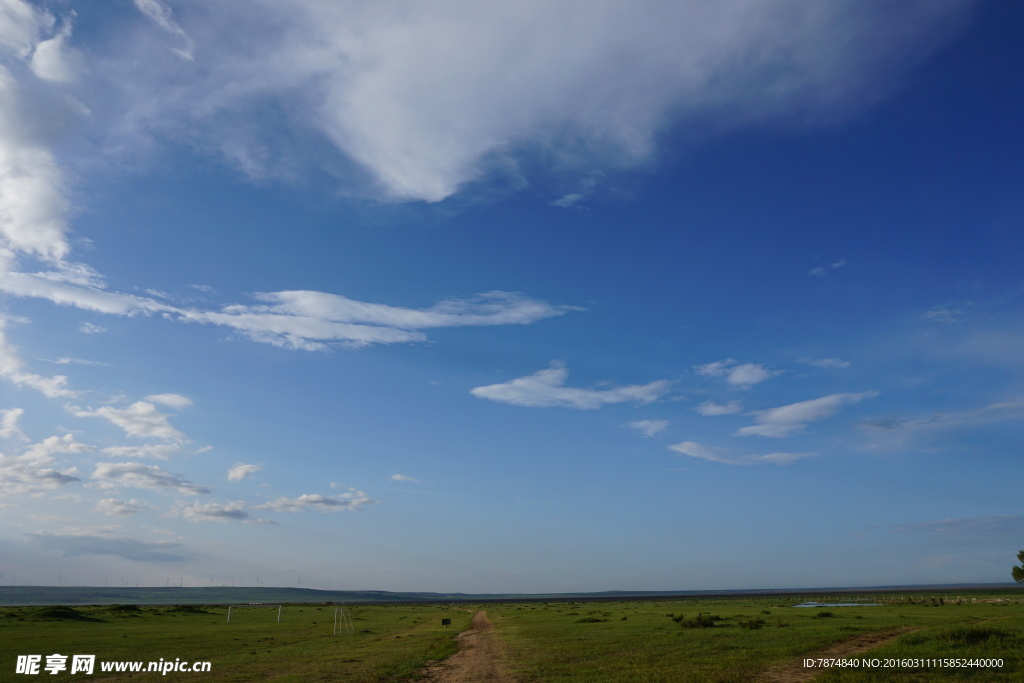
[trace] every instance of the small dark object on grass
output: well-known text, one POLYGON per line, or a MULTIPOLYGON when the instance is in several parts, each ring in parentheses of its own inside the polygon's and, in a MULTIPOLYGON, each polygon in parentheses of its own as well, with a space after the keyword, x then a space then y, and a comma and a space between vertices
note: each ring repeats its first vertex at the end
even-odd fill
POLYGON ((821 611, 816 614, 817 619, 818 618, 824 618, 835 617, 834 613, 826 611, 821 611))
POLYGON ((702 612, 692 619, 684 619, 685 615, 680 615, 672 619, 683 628, 710 628, 715 627, 717 621, 723 620, 720 616, 702 612))
POLYGON ((760 629, 768 623, 765 620, 758 618, 739 622, 739 625, 744 628, 755 630, 760 629))

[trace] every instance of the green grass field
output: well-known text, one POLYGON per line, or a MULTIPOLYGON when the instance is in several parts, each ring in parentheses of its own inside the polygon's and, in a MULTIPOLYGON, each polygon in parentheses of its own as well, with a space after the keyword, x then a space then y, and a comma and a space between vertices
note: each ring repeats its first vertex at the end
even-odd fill
MULTIPOLYGON (((697 600, 352 606, 354 634, 332 635, 335 606, 285 605, 280 624, 276 608, 265 606, 233 610, 230 624, 225 606, 0 607, 0 680, 106 681, 149 680, 247 681, 266 680, 287 682, 341 680, 377 682, 410 680, 427 661, 444 658, 456 650, 455 635, 468 627, 476 609, 485 609, 503 645, 508 669, 523 683, 571 681, 606 682, 756 681, 769 669, 813 655, 832 645, 868 634, 901 631, 896 640, 857 657, 888 658, 1003 658, 1002 669, 903 667, 893 670, 832 670, 821 673, 821 681, 933 681, 937 680, 1024 681, 1024 602, 983 603, 970 601, 995 597, 976 594, 959 604, 933 597, 917 602, 875 606, 795 608, 797 600, 780 597, 697 600), (176 659, 211 662, 210 673, 149 673, 95 674, 15 675, 17 654, 97 654, 97 661, 176 659), (441 618, 452 619, 452 628, 441 627, 441 618)), ((1003 594, 1017 601, 1020 594, 1003 594)))
POLYGON ((276 622, 278 609, 267 607, 233 609, 230 623, 226 623, 227 607, 199 606, 171 607, 106 606, 65 608, 43 607, 0 608, 0 681, 25 680, 69 681, 172 680, 215 681, 245 681, 268 680, 299 683, 330 680, 375 681, 405 680, 429 660, 443 659, 456 651, 455 634, 470 627, 472 611, 446 605, 399 605, 350 608, 355 633, 332 635, 335 606, 284 605, 281 624, 276 622), (40 676, 15 675, 17 655, 55 654, 97 654, 96 672, 91 676, 65 672, 55 675, 42 671, 40 676), (161 660, 211 661, 210 673, 160 673, 101 674, 98 662, 117 660, 157 661, 161 660), (441 618, 452 619, 451 628, 441 627, 441 618))
POLYGON ((1024 680, 1021 653, 1024 649, 1024 604, 1017 602, 956 604, 935 602, 857 607, 794 608, 795 600, 765 599, 704 600, 500 605, 488 608, 488 615, 506 642, 510 664, 519 680, 531 682, 589 681, 595 683, 625 681, 753 681, 773 666, 809 657, 831 645, 870 633, 903 630, 907 631, 890 644, 871 651, 870 657, 962 658, 967 657, 996 657, 1005 660, 1001 670, 990 669, 900 668, 898 672, 864 671, 822 672, 821 681, 847 681, 1024 680))

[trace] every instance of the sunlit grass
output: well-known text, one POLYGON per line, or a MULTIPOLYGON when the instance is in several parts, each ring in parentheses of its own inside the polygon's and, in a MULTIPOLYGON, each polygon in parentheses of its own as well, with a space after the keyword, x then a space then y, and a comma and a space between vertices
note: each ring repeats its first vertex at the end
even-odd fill
MULTIPOLYGON (((277 623, 277 607, 233 609, 230 623, 226 623, 227 607, 146 607, 122 609, 111 607, 74 607, 74 612, 53 613, 54 608, 0 608, 0 680, 13 680, 17 654, 95 654, 98 660, 184 660, 213 662, 209 674, 169 674, 164 680, 242 681, 267 680, 296 683, 321 680, 384 681, 407 679, 428 661, 445 658, 456 650, 455 634, 470 627, 471 613, 458 607, 431 605, 368 606, 351 608, 355 633, 332 635, 335 606, 285 605, 281 623, 277 623), (452 619, 451 628, 441 627, 441 618, 452 619)), ((84 680, 82 675, 42 673, 48 681, 84 680)), ((129 680, 128 674, 101 675, 98 670, 89 680, 129 680)))
MULTIPOLYGON (((793 607, 794 602, 770 598, 762 600, 737 599, 640 602, 557 603, 525 605, 506 604, 488 607, 488 615, 506 642, 510 666, 523 682, 589 681, 593 683, 623 681, 751 681, 771 667, 811 656, 829 646, 869 633, 905 631, 893 644, 872 651, 872 656, 942 657, 1001 656, 1006 664, 997 675, 992 669, 973 670, 976 680, 1009 680, 1021 674, 1019 654, 1024 633, 1024 604, 907 604, 819 609, 793 607), (977 636, 978 622, 995 630, 987 636, 977 636)), ((962 671, 929 668, 919 677, 904 680, 953 680, 964 677, 962 671)), ((876 671, 838 674, 829 671, 822 680, 888 680, 876 671)))

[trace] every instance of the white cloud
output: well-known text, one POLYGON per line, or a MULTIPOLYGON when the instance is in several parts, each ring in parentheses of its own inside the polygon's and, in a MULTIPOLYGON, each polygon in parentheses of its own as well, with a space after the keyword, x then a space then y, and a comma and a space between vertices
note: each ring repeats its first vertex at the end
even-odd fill
POLYGON ((18 425, 19 420, 24 413, 24 409, 18 408, 10 409, 0 410, 0 438, 12 438, 23 439, 26 437, 18 425))
POLYGON ((88 410, 72 406, 68 407, 76 417, 101 417, 120 427, 130 436, 150 438, 159 438, 177 441, 185 441, 185 435, 169 424, 167 415, 160 413, 152 403, 144 401, 137 401, 126 408, 120 409, 109 406, 104 406, 94 410, 88 410))
POLYGON ((646 437, 653 437, 658 433, 667 428, 670 424, 668 420, 656 420, 651 419, 647 420, 639 420, 628 423, 629 427, 638 431, 646 437))
POLYGON ((932 309, 922 314, 921 319, 929 322, 951 324, 959 321, 965 313, 964 309, 949 307, 941 307, 932 309))
POLYGON ((824 276, 828 274, 830 266, 831 270, 842 268, 846 263, 845 259, 839 259, 831 263, 829 267, 821 266, 815 267, 808 272, 808 275, 815 276, 824 276))
POLYGON ((924 417, 905 419, 893 416, 881 417, 864 421, 858 424, 859 429, 871 432, 876 442, 870 447, 875 448, 886 445, 905 449, 908 439, 919 436, 940 436, 947 430, 967 428, 982 425, 1010 421, 1021 422, 1024 418, 1024 401, 1017 400, 993 403, 978 409, 945 413, 937 413, 924 417))
POLYGON ((79 328, 79 331, 85 334, 96 334, 106 332, 107 328, 102 327, 98 325, 88 322, 82 322, 79 328))
POLYGON ((140 458, 167 459, 181 450, 181 447, 177 444, 148 444, 139 446, 116 446, 103 448, 102 452, 114 457, 129 458, 135 459, 140 458))
POLYGON ((80 68, 79 62, 80 58, 77 52, 67 46, 67 41, 73 31, 70 22, 64 22, 53 37, 41 41, 36 44, 29 62, 29 66, 34 75, 43 80, 59 84, 74 81, 79 74, 80 68))
POLYGON ((26 386, 38 391, 48 398, 72 397, 77 393, 67 388, 67 377, 63 375, 47 377, 24 371, 24 364, 15 347, 7 341, 5 333, 7 318, 0 314, 0 376, 18 386, 26 386))
POLYGON ((515 379, 505 383, 474 388, 470 391, 476 397, 513 405, 536 407, 567 407, 581 409, 595 409, 605 404, 632 402, 643 404, 655 401, 670 389, 670 381, 660 380, 644 385, 632 385, 608 389, 583 389, 564 386, 568 376, 568 371, 563 363, 553 362, 550 367, 528 376, 515 379))
POLYGON ((70 283, 39 274, 0 271, 0 290, 16 296, 43 298, 55 303, 113 315, 125 316, 159 314, 170 320, 230 327, 253 340, 289 349, 323 350, 334 344, 350 347, 360 347, 373 344, 422 342, 428 339, 421 329, 445 327, 529 324, 580 308, 559 306, 510 292, 490 291, 469 299, 450 299, 424 309, 414 309, 357 301, 340 295, 311 291, 288 291, 253 294, 254 298, 265 303, 256 305, 228 305, 216 311, 176 307, 143 297, 106 291, 93 279, 89 285, 70 283))
MULTIPOLYGON (((341 152, 368 170, 388 196, 438 202, 487 172, 489 166, 531 141, 545 143, 578 166, 627 166, 646 162, 655 154, 657 133, 670 121, 716 121, 718 129, 798 118, 802 124, 839 119, 881 96, 886 82, 932 42, 962 3, 945 3, 942 8, 854 2, 796 3, 785 0, 722 0, 700 3, 651 0, 639 6, 620 2, 565 0, 481 4, 452 0, 421 5, 386 2, 327 4, 310 1, 289 3, 287 10, 262 2, 254 15, 274 28, 247 20, 251 40, 266 43, 263 55, 237 40, 234 53, 218 55, 221 66, 203 86, 205 90, 234 80, 233 100, 204 91, 190 93, 202 108, 240 106, 239 99, 280 98, 286 92, 311 111, 304 116, 293 107, 295 117, 326 137, 341 152)), ((205 14, 211 38, 243 20, 235 6, 225 4, 205 14)))
POLYGON ((155 403, 174 408, 181 408, 193 405, 192 400, 182 395, 169 393, 159 394, 146 396, 146 400, 155 403))
POLYGON ((707 446, 691 441, 668 446, 669 449, 681 454, 723 464, 736 465, 753 465, 764 464, 787 465, 803 458, 816 456, 816 453, 792 453, 778 452, 761 455, 732 456, 727 449, 707 446))
POLYGON ((171 512, 172 516, 181 517, 190 522, 198 523, 211 522, 223 522, 239 521, 249 524, 275 524, 271 520, 262 518, 254 518, 247 510, 244 501, 232 501, 225 504, 215 503, 204 503, 195 502, 188 504, 179 502, 171 512))
POLYGON ((471 299, 455 299, 447 300, 425 309, 412 309, 357 301, 343 296, 314 291, 283 291, 254 294, 254 298, 271 304, 266 306, 230 307, 229 312, 273 314, 326 321, 380 326, 402 330, 424 329, 441 327, 528 324, 547 318, 560 315, 569 310, 580 310, 570 307, 555 306, 511 292, 493 291, 481 294, 471 299))
POLYGON ((877 390, 859 393, 839 393, 810 400, 754 412, 756 425, 741 428, 735 434, 739 436, 747 436, 751 435, 780 438, 804 429, 808 423, 824 420, 834 415, 843 407, 878 395, 877 390))
POLYGON ((192 51, 194 47, 194 42, 175 20, 171 9, 157 0, 133 0, 136 7, 146 16, 165 32, 181 40, 182 46, 171 51, 188 61, 193 61, 192 51))
POLYGON ((138 463, 108 463, 100 462, 95 464, 95 469, 90 478, 97 480, 95 486, 101 488, 126 487, 173 490, 180 493, 192 495, 210 493, 210 489, 204 486, 198 485, 171 474, 155 466, 149 466, 138 463))
MULTIPOLYGON (((67 38, 71 16, 58 29, 53 15, 19 0, 7 0, 1 47, 15 62, 30 62, 33 72, 11 76, 17 101, 43 84, 56 94, 72 80, 92 111, 87 130, 99 153, 153 148, 155 138, 182 140, 217 151, 252 176, 294 175, 297 168, 329 168, 351 183, 353 164, 360 166, 384 196, 437 202, 497 168, 516 167, 515 158, 532 146, 542 146, 569 175, 587 175, 600 168, 642 165, 657 155, 657 138, 664 129, 720 131, 751 125, 776 124, 806 126, 833 122, 854 114, 884 95, 891 84, 951 33, 972 3, 962 0, 935 3, 795 2, 791 0, 644 1, 641 5, 605 0, 528 0, 512 3, 358 1, 326 3, 315 0, 188 3, 135 0, 141 20, 107 22, 118 31, 89 46, 89 68, 77 69, 67 38), (288 124, 274 129, 252 111, 273 111, 288 124)), ((63 180, 46 145, 14 130, 0 140, 12 157, 37 157, 21 163, 35 192, 7 192, 44 218, 55 212, 56 228, 39 240, 43 252, 63 243, 63 180)), ((0 109, 24 129, 48 103, 0 109)), ((0 173, 0 179, 17 179, 18 172, 0 173)), ((19 222, 47 227, 47 219, 19 222)), ((99 11, 86 4, 77 12, 99 11)))
POLYGON ((120 500, 112 498, 106 498, 98 501, 94 507, 94 511, 100 514, 111 516, 129 516, 140 512, 143 510, 151 507, 143 501, 133 498, 127 501, 120 500))
POLYGON ((781 371, 773 371, 769 370, 763 366, 755 364, 741 364, 731 369, 726 378, 728 383, 737 386, 741 386, 745 387, 762 382, 779 373, 781 371))
POLYGON ((417 483, 420 481, 410 476, 400 474, 394 474, 389 478, 393 481, 406 482, 412 482, 417 483))
POLYGON ((90 366, 105 367, 110 367, 111 364, 104 362, 68 357, 62 357, 52 362, 58 364, 65 365, 69 365, 73 364, 90 366))
POLYGON ((816 367, 830 369, 841 369, 849 367, 850 362, 839 358, 822 358, 818 359, 806 358, 802 358, 799 362, 816 367))
POLYGON ((228 470, 227 479, 229 481, 239 481, 257 472, 263 470, 261 466, 250 464, 237 463, 228 470))
POLYGON ((718 416, 738 413, 742 411, 742 404, 738 401, 730 401, 725 404, 718 404, 712 401, 706 401, 694 409, 700 414, 706 416, 718 416))
POLYGON ((574 205, 582 199, 584 195, 577 193, 570 193, 564 195, 553 201, 549 202, 549 205, 561 208, 568 208, 574 205))
POLYGON ((776 375, 781 374, 781 371, 773 371, 761 365, 748 363, 744 364, 737 364, 737 360, 731 359, 695 366, 695 370, 699 375, 706 376, 725 377, 727 382, 734 386, 745 388, 764 381, 776 375))
POLYGON ((57 463, 53 455, 78 453, 89 450, 89 446, 76 441, 71 434, 62 437, 52 436, 28 447, 22 455, 13 456, 0 453, 0 495, 12 495, 51 489, 79 480, 76 467, 59 470, 53 466, 57 463))
POLYGON ((364 492, 351 488, 348 493, 341 494, 333 497, 329 497, 318 494, 303 494, 295 498, 281 497, 261 505, 253 506, 258 509, 269 509, 281 512, 296 512, 314 510, 321 512, 335 512, 345 510, 358 510, 365 505, 378 502, 368 497, 364 492))

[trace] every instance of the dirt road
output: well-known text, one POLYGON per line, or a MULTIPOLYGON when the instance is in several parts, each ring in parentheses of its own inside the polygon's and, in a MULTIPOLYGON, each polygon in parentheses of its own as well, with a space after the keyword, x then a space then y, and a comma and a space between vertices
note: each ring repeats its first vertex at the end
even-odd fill
MULTIPOLYGON (((852 639, 835 644, 823 650, 807 656, 809 658, 829 658, 850 657, 867 651, 885 644, 903 634, 917 629, 900 629, 900 630, 869 634, 865 634, 852 639)), ((822 672, 822 669, 804 667, 802 659, 771 668, 763 673, 757 680, 767 683, 800 683, 811 681, 822 672)))
POLYGON ((487 619, 486 612, 481 610, 473 616, 472 629, 458 634, 459 648, 458 652, 447 659, 430 666, 423 672, 426 676, 424 680, 434 683, 478 683, 483 682, 514 683, 515 679, 502 667, 500 653, 500 642, 494 633, 491 622, 487 619))

